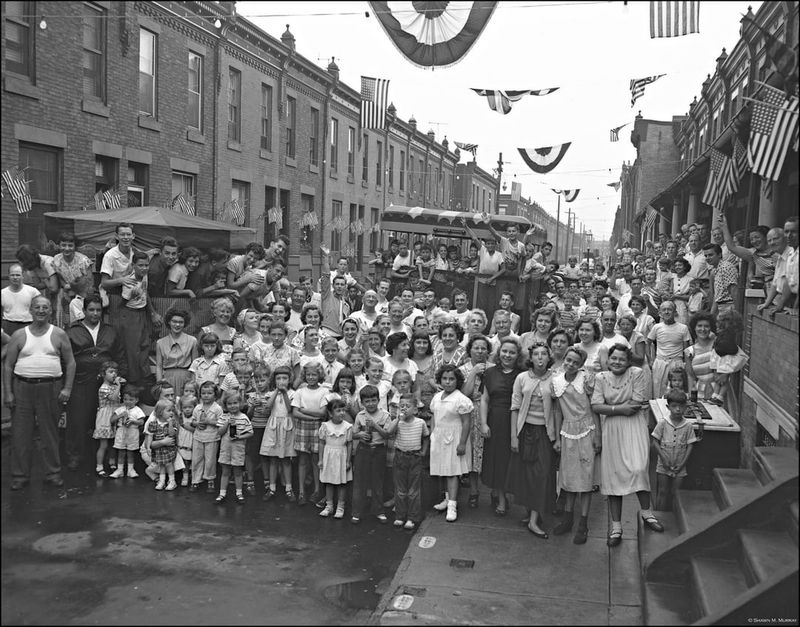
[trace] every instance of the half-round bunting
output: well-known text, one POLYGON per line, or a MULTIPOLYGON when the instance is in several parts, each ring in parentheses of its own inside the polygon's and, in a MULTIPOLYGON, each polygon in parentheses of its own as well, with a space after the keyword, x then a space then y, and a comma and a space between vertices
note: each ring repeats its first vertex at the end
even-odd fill
POLYGON ((547 173, 553 170, 560 162, 563 158, 571 144, 571 141, 563 144, 554 146, 531 149, 517 148, 520 154, 527 165, 535 172, 541 174, 547 173))
POLYGON ((384 30, 401 53, 414 64, 420 67, 448 67, 458 62, 470 49, 482 32, 497 5, 497 1, 373 1, 369 3, 384 30))
POLYGON ((567 203, 573 202, 579 195, 580 189, 568 190, 557 190, 553 189, 552 191, 558 194, 562 195, 567 203))

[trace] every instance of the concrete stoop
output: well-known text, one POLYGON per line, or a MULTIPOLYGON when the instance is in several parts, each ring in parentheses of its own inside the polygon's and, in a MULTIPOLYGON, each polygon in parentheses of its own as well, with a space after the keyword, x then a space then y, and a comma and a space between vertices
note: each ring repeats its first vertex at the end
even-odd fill
POLYGON ((639 554, 642 567, 642 592, 645 624, 651 625, 700 624, 742 624, 765 618, 797 620, 798 546, 798 453, 794 449, 779 447, 755 448, 753 469, 715 469, 712 491, 678 491, 674 513, 656 513, 667 529, 662 533, 654 533, 639 523, 639 554))

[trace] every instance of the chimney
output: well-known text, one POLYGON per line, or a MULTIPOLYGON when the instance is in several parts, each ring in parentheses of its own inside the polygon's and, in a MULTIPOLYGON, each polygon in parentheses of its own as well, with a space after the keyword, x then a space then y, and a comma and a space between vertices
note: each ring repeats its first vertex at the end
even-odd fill
POLYGON ((393 103, 394 102, 391 102, 387 109, 387 112, 392 116, 396 116, 396 108, 393 103))
POLYGON ((339 79, 339 68, 335 61, 335 57, 332 57, 330 62, 327 67, 327 71, 337 80, 339 79))
POLYGON ((282 43, 293 51, 295 50, 295 38, 289 29, 289 23, 286 26, 286 31, 282 34, 281 39, 282 43))
POLYGON ((417 122, 415 118, 413 117, 413 113, 412 116, 409 121, 409 125, 411 126, 414 131, 416 131, 417 127, 417 122))
POLYGON ((446 150, 448 150, 449 144, 446 135, 441 142, 443 148, 446 150))

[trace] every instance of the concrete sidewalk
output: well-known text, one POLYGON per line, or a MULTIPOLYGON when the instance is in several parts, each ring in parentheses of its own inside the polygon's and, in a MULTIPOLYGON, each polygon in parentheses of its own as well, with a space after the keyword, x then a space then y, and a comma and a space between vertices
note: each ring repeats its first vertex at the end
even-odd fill
MULTIPOLYGON (((606 499, 598 493, 594 494, 589 520, 589 537, 586 544, 578 547, 572 543, 573 533, 542 540, 533 536, 520 522, 526 513, 522 507, 512 505, 504 518, 495 516, 490 506, 488 491, 482 492, 479 509, 468 509, 466 502, 466 490, 462 489, 458 520, 452 524, 431 510, 412 541, 391 583, 372 617, 371 623, 385 625, 418 624, 483 624, 640 625, 642 620, 636 522, 638 503, 635 494, 625 498, 623 506, 623 543, 612 550, 605 545, 608 523, 606 499)), ((549 532, 558 520, 547 514, 544 527, 549 532)))

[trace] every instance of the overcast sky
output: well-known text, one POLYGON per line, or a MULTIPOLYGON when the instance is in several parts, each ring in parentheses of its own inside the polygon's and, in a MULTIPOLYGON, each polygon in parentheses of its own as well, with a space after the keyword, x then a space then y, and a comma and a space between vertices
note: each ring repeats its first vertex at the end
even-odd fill
POLYGON ((570 204, 581 222, 600 239, 609 236, 620 195, 606 185, 618 180, 621 164, 636 157, 629 139, 631 124, 622 129, 619 143, 609 143, 609 129, 633 120, 639 109, 645 118, 663 120, 686 113, 707 74, 714 72, 715 60, 725 46, 729 53, 739 39, 739 20, 751 4, 755 13, 761 2, 700 2, 700 33, 672 39, 649 39, 649 2, 558 2, 501 1, 478 41, 461 61, 451 68, 430 70, 415 67, 396 49, 374 16, 366 17, 368 2, 236 2, 237 11, 274 37, 280 37, 289 23, 299 53, 323 67, 335 56, 342 80, 358 91, 361 75, 391 79, 389 96, 402 120, 414 116, 422 133, 434 129, 437 139, 478 144, 477 163, 490 173, 503 152, 505 182, 520 181, 523 196, 532 198, 555 217, 557 197, 549 189, 582 189, 577 200, 570 204), (573 143, 559 166, 547 176, 530 171, 517 152, 518 147, 534 148, 569 142, 573 143), (549 96, 524 96, 505 117, 489 109, 486 99, 469 90, 474 87, 489 89, 560 89, 549 96), (629 79, 661 74, 668 74, 647 88, 644 96, 631 109, 629 79))

